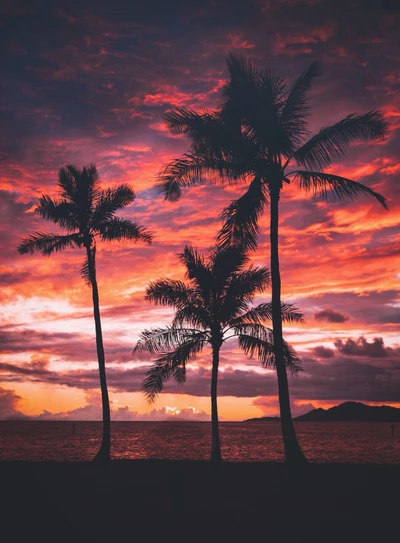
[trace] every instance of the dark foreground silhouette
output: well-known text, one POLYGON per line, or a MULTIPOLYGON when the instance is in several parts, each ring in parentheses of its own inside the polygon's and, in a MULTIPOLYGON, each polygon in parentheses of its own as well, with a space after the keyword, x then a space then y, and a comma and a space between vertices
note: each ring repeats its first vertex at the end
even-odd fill
POLYGON ((85 463, 57 463, 1 462, 0 467, 2 521, 0 531, 5 541, 71 541, 75 542, 130 541, 244 541, 313 543, 342 542, 396 541, 399 533, 398 519, 400 466, 310 464, 302 474, 291 475, 287 465, 274 463, 225 463, 216 468, 206 462, 148 461, 114 461, 107 464, 85 463))
MULTIPOLYGON (((154 328, 143 331, 133 352, 147 352, 159 355, 148 372, 142 387, 151 403, 163 389, 165 382, 172 377, 182 385, 186 380, 186 364, 208 345, 212 350, 211 397, 212 440, 210 461, 217 464, 222 461, 218 416, 217 393, 221 345, 229 339, 237 338, 239 347, 250 357, 257 356, 263 367, 276 367, 273 342, 273 331, 265 325, 272 319, 272 303, 266 303, 250 306, 255 294, 263 292, 270 282, 268 268, 249 266, 249 259, 244 250, 236 247, 216 248, 205 255, 188 245, 179 256, 186 269, 186 278, 190 283, 164 278, 150 283, 146 290, 146 299, 157 304, 175 308, 175 315, 172 324, 163 328, 154 328)), ((285 365, 293 375, 301 370, 301 362, 285 341, 285 365)), ((293 305, 282 302, 282 319, 287 322, 303 322, 303 316, 293 305)))
POLYGON ((18 248, 19 254, 32 254, 37 251, 47 256, 69 248, 85 249, 86 255, 81 271, 82 278, 91 286, 95 326, 97 356, 98 360, 103 418, 103 434, 101 446, 94 460, 107 462, 110 458, 110 406, 106 376, 105 357, 100 312, 100 305, 96 267, 96 239, 105 242, 126 240, 151 243, 152 234, 132 221, 115 216, 116 212, 131 204, 136 198, 133 189, 126 185, 102 191, 96 167, 92 165, 79 169, 70 165, 59 170, 58 183, 60 198, 54 199, 46 195, 41 197, 35 211, 43 218, 66 230, 66 234, 35 232, 23 239, 18 248))

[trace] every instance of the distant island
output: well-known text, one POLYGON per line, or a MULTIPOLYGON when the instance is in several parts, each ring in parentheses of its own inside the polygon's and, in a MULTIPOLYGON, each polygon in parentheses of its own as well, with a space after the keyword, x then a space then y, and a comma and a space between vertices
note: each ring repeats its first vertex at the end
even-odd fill
MULTIPOLYGON (((318 408, 311 411, 303 415, 294 418, 295 421, 318 422, 344 422, 348 421, 363 422, 400 422, 400 409, 384 405, 380 406, 371 406, 358 402, 349 401, 328 409, 318 408)), ((280 417, 261 417, 259 418, 253 418, 245 420, 244 422, 273 421, 279 421, 280 417)))

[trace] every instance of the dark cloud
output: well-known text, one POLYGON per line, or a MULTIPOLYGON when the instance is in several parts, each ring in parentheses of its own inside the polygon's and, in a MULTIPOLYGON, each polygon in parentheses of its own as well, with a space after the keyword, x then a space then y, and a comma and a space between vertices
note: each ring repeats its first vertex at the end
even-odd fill
POLYGON ((312 349, 312 350, 315 355, 319 358, 325 358, 325 359, 334 357, 334 350, 323 346, 317 346, 312 349))
POLYGON ((15 284, 20 283, 25 281, 31 277, 31 273, 27 271, 22 271, 14 270, 12 271, 0 271, 0 285, 4 287, 15 284))
MULTIPOLYGON (((325 350, 316 352, 317 359, 306 354, 302 354, 304 372, 290 379, 290 389, 293 400, 348 400, 394 402, 400 401, 400 351, 383 346, 388 356, 371 358, 365 355, 365 350, 352 355, 336 351, 334 356, 327 357, 325 350)), ((0 364, 0 371, 3 382, 27 382, 48 383, 60 386, 75 387, 93 393, 98 391, 98 370, 94 369, 56 372, 40 361, 36 365, 22 364, 0 364)), ((249 366, 239 370, 228 364, 223 364, 219 381, 219 395, 246 398, 277 395, 276 373, 249 366)), ((128 368, 112 365, 108 366, 107 377, 110 390, 114 392, 139 392, 148 367, 145 363, 128 368)), ((185 385, 179 385, 173 380, 166 382, 164 393, 186 394, 208 398, 210 387, 210 370, 204 367, 193 368, 189 365, 185 385)), ((339 345, 347 345, 344 341, 339 345)), ((371 346, 375 344, 366 342, 371 346)))
MULTIPOLYGON (((81 362, 83 363, 97 361, 95 334, 83 334, 68 332, 51 332, 39 331, 31 328, 4 326, 0 328, 0 339, 1 349, 3 354, 12 354, 21 353, 36 354, 44 352, 48 356, 52 356, 61 361, 76 362, 81 362)), ((124 343, 120 340, 107 339, 105 342, 105 349, 107 361, 114 363, 125 362, 132 360, 133 341, 129 344, 124 343)))
POLYGON ((344 316, 348 316, 352 323, 361 323, 362 326, 374 325, 377 323, 392 323, 396 324, 399 313, 397 306, 399 302, 399 291, 391 289, 378 291, 373 290, 367 291, 362 294, 357 294, 352 292, 340 293, 325 293, 319 296, 301 297, 297 297, 296 302, 306 315, 306 317, 313 315, 317 312, 316 309, 322 306, 328 307, 335 307, 335 312, 344 316))
POLYGON ((395 354, 400 355, 400 349, 394 349, 390 347, 386 347, 382 338, 376 337, 370 342, 362 336, 356 340, 349 338, 347 340, 343 341, 339 339, 334 342, 336 349, 342 354, 353 356, 366 356, 372 358, 384 358, 395 354))
POLYGON ((332 309, 328 308, 327 309, 321 310, 315 313, 314 316, 317 321, 324 321, 332 323, 342 323, 349 319, 348 318, 348 317, 332 309))
POLYGON ((18 408, 21 397, 16 394, 14 390, 5 389, 0 386, 0 420, 5 420, 11 418, 21 418, 25 416, 20 412, 18 408))

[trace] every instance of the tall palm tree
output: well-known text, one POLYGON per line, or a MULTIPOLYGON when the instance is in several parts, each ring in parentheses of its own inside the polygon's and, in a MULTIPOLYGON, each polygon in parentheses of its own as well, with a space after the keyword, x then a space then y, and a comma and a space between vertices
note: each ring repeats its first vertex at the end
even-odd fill
POLYGON ((295 464, 306 462, 297 440, 291 416, 287 375, 283 354, 282 321, 280 308, 281 290, 278 243, 279 201, 284 184, 295 182, 301 188, 323 198, 330 194, 339 199, 354 198, 360 195, 371 195, 386 209, 387 203, 384 197, 359 182, 323 171, 334 159, 343 155, 348 145, 357 140, 370 141, 384 138, 387 127, 381 112, 374 110, 364 114, 351 114, 335 124, 324 128, 310 138, 307 119, 309 113, 308 94, 314 80, 320 73, 320 64, 314 63, 288 88, 286 79, 279 77, 271 70, 257 66, 239 55, 230 54, 227 59, 230 77, 222 92, 222 103, 217 111, 199 113, 183 108, 176 108, 166 115, 166 121, 172 132, 188 134, 192 143, 189 152, 170 163, 160 175, 158 190, 167 200, 176 201, 181 197, 183 187, 204 182, 237 183, 244 180, 248 183, 247 191, 222 212, 225 223, 217 239, 222 246, 239 243, 250 249, 256 249, 260 218, 269 202, 270 208, 270 261, 272 285, 272 313, 274 344, 279 392, 282 431, 287 462, 295 464))
POLYGON ((40 252, 45 256, 69 248, 85 248, 86 257, 81 270, 82 276, 92 288, 97 353, 99 368, 102 401, 103 429, 101 446, 95 458, 97 460, 108 460, 110 456, 110 410, 105 367, 105 359, 100 315, 99 296, 96 275, 96 239, 103 241, 111 241, 124 239, 151 243, 152 234, 142 227, 128 220, 115 216, 116 212, 132 203, 135 198, 135 193, 129 186, 124 184, 112 189, 101 190, 98 173, 94 165, 78 169, 70 165, 59 170, 58 180, 61 196, 58 200, 43 194, 35 211, 43 218, 51 221, 67 231, 66 234, 34 232, 22 241, 18 248, 21 254, 40 252))
MULTIPOLYGON (((263 291, 270 281, 268 269, 251 266, 244 269, 249 260, 244 251, 236 247, 220 248, 211 251, 207 259, 190 246, 186 246, 183 252, 178 256, 186 269, 186 274, 189 284, 177 280, 161 279, 149 285, 146 291, 146 299, 157 304, 172 307, 177 311, 171 326, 143 331, 134 351, 160 354, 147 374, 142 387, 151 403, 158 393, 162 391, 165 381, 172 377, 179 383, 184 383, 186 376, 186 364, 208 344, 212 350, 211 402, 212 434, 211 460, 214 464, 221 462, 221 454, 218 421, 217 396, 217 385, 220 350, 223 343, 233 337, 237 337, 239 346, 250 356, 257 355, 265 368, 275 365, 272 341, 272 331, 263 324, 272 317, 272 304, 263 303, 255 307, 250 307, 254 294, 263 291)), ((301 369, 300 362, 294 352, 283 341, 284 360, 290 371, 296 372, 301 369)), ((302 321, 303 317, 291 304, 282 304, 282 318, 290 322, 302 321)))

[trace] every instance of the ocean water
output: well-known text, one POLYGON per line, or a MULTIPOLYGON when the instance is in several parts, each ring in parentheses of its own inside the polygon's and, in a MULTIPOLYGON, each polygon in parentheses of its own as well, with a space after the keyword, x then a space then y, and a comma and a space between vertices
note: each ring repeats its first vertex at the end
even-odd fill
MULTIPOLYGON (((394 437, 389 423, 342 423, 338 422, 326 423, 296 422, 296 430, 301 446, 308 459, 313 462, 372 463, 400 464, 400 424, 396 424, 394 437)), ((99 447, 101 439, 101 422, 1 421, 0 426, 0 460, 71 461, 91 460, 99 447)), ((207 422, 114 422, 112 426, 112 458, 117 459, 183 459, 208 460, 210 451, 211 425, 207 422)), ((234 423, 222 422, 220 426, 222 453, 225 461, 283 461, 283 449, 279 422, 234 423)))

